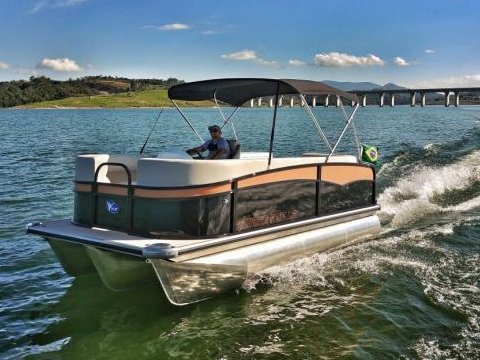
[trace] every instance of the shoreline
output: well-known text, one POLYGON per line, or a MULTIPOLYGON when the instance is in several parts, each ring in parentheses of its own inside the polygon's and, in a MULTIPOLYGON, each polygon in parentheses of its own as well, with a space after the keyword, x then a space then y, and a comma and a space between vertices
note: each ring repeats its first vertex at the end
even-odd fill
MULTIPOLYGON (((174 106, 134 106, 106 107, 82 106, 78 107, 70 106, 37 107, 33 106, 26 106, 22 105, 22 106, 0 108, 0 112, 2 110, 103 110, 111 110, 134 109, 174 109, 174 106)), ((197 106, 189 104, 187 107, 202 109, 218 109, 214 106, 203 105, 197 106)), ((479 106, 480 102, 468 102, 470 103, 460 104, 459 107, 466 106, 479 106)), ((436 106, 445 107, 444 103, 437 102, 439 103, 427 104, 426 107, 436 106)), ((393 107, 412 107, 408 104, 400 104, 393 107)), ((270 108, 267 106, 256 106, 252 109, 266 108, 270 108)), ((374 104, 370 104, 365 107, 380 107, 374 104)), ((315 107, 323 108, 325 106, 319 105, 315 107)), ((242 108, 252 108, 249 106, 242 106, 242 108)), ((302 106, 297 105, 292 107, 296 108, 300 107, 302 106)), ((285 108, 290 108, 290 106, 282 106, 285 108)), ((330 108, 336 107, 332 105, 328 107, 330 108)), ((448 107, 455 107, 453 104, 448 107)), ((422 107, 418 105, 414 107, 422 107)))

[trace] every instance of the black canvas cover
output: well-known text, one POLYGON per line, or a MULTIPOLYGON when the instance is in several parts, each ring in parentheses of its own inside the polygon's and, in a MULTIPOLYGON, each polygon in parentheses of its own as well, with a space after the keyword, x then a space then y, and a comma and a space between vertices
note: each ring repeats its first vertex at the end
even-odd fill
POLYGON ((260 97, 271 96, 276 96, 278 87, 278 95, 290 95, 294 94, 313 95, 337 95, 350 101, 359 102, 356 95, 342 91, 319 82, 307 80, 285 79, 240 78, 228 78, 226 79, 217 79, 200 81, 181 84, 171 87, 168 92, 169 98, 173 100, 198 101, 205 100, 210 100, 215 98, 219 101, 235 106, 240 106, 251 99, 260 97))

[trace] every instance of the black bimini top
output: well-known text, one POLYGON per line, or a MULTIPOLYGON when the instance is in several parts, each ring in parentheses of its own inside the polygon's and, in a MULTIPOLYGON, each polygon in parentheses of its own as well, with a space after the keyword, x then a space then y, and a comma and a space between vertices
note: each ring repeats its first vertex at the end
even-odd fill
POLYGON ((307 80, 285 79, 240 78, 228 78, 224 79, 216 79, 193 82, 176 85, 169 89, 168 94, 169 98, 174 100, 198 101, 215 99, 234 106, 240 106, 251 99, 266 96, 276 96, 278 87, 278 95, 290 95, 294 94, 313 95, 337 95, 341 97, 358 103, 358 99, 356 95, 342 91, 319 82, 307 80))

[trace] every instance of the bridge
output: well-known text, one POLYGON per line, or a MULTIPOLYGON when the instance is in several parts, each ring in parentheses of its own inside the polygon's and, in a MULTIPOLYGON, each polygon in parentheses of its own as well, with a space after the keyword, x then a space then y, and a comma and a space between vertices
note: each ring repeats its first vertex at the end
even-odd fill
POLYGON ((354 90, 349 92, 356 94, 359 97, 361 106, 367 106, 367 95, 375 95, 379 96, 379 106, 383 108, 385 101, 385 96, 387 95, 390 101, 389 105, 393 107, 395 104, 395 94, 410 94, 410 106, 414 107, 416 104, 417 94, 420 94, 420 104, 422 107, 426 106, 426 94, 444 94, 444 103, 447 108, 451 103, 451 95, 454 94, 454 100, 453 104, 456 106, 460 106, 460 93, 480 93, 480 87, 469 87, 467 88, 440 88, 418 89, 406 89, 384 90, 382 89, 366 91, 360 91, 354 90))
MULTIPOLYGON (((395 89, 389 90, 385 89, 363 90, 352 90, 347 92, 356 94, 359 99, 359 104, 363 107, 367 106, 367 96, 373 96, 378 97, 378 106, 383 107, 388 99, 388 105, 392 107, 395 106, 395 96, 398 94, 406 94, 410 96, 410 106, 415 107, 419 98, 419 104, 422 108, 427 105, 426 98, 427 94, 443 94, 444 98, 444 104, 447 108, 452 104, 457 107, 460 105, 460 94, 465 94, 478 93, 480 98, 480 87, 467 87, 463 88, 457 87, 450 88, 430 88, 408 89, 395 89), (451 101, 451 95, 453 95, 453 104, 451 101)), ((326 107, 331 106, 340 106, 340 97, 332 95, 314 96, 310 97, 312 106, 322 105, 326 107)), ((305 106, 305 98, 301 97, 296 102, 294 95, 287 99, 287 106, 305 106)), ((251 99, 250 104, 251 107, 258 106, 262 106, 263 98, 251 99)), ((274 97, 266 98, 269 107, 273 107, 274 103, 274 97)), ((282 95, 279 100, 279 106, 284 106, 284 98, 282 95)), ((354 106, 357 104, 353 102, 349 105, 354 106)), ((480 105, 480 100, 478 103, 480 105)))

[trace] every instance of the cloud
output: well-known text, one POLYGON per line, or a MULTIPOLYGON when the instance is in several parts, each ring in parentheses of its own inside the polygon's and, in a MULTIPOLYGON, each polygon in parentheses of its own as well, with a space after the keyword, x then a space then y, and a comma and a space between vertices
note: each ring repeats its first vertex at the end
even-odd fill
POLYGON ((297 66, 302 66, 306 65, 306 62, 300 60, 294 59, 290 59, 288 63, 290 64, 288 65, 297 66))
POLYGON ((383 66, 386 62, 379 57, 371 54, 367 56, 357 56, 344 53, 334 52, 324 54, 324 53, 315 54, 314 59, 314 63, 319 66, 324 67, 342 67, 365 66, 383 66))
POLYGON ((178 23, 172 23, 174 24, 169 24, 163 25, 158 27, 159 30, 164 31, 172 31, 185 30, 190 29, 190 26, 186 24, 178 23))
POLYGON ((427 49, 426 48, 425 53, 430 54, 432 54, 436 52, 435 50, 431 49, 427 49))
POLYGON ((147 25, 140 27, 143 29, 151 29, 163 31, 172 31, 187 30, 191 28, 191 26, 186 24, 178 23, 173 23, 171 24, 167 24, 159 26, 155 25, 147 25))
POLYGON ((269 60, 265 60, 260 58, 256 58, 258 59, 255 59, 255 62, 262 65, 269 66, 275 66, 277 65, 277 61, 269 60))
POLYGON ((273 66, 277 65, 277 62, 263 59, 257 56, 256 51, 246 49, 241 51, 222 55, 220 56, 224 59, 238 61, 251 61, 256 63, 259 64, 267 66, 273 66))
POLYGON ((75 72, 82 71, 82 68, 73 60, 66 58, 52 59, 44 58, 37 66, 37 68, 44 69, 52 70, 62 72, 75 72))
POLYGON ((431 88, 454 87, 480 87, 480 74, 467 74, 469 75, 454 76, 421 81, 412 85, 412 87, 417 88, 431 88))
POLYGON ((33 7, 30 11, 29 13, 33 14, 45 9, 50 8, 59 8, 70 7, 82 4, 89 0, 40 0, 35 3, 33 7))
POLYGON ((394 64, 397 66, 402 67, 406 67, 411 65, 412 64, 408 62, 404 59, 400 57, 395 57, 394 64))
POLYGON ((0 62, 0 70, 5 70, 10 68, 10 65, 1 61, 0 62))
POLYGON ((220 32, 213 30, 205 30, 207 31, 202 31, 201 34, 204 35, 212 35, 217 34, 220 32))
POLYGON ((223 54, 221 57, 225 59, 232 60, 241 60, 239 61, 248 60, 253 60, 257 59, 256 51, 250 50, 246 49, 248 50, 243 50, 241 51, 228 54, 223 54))

